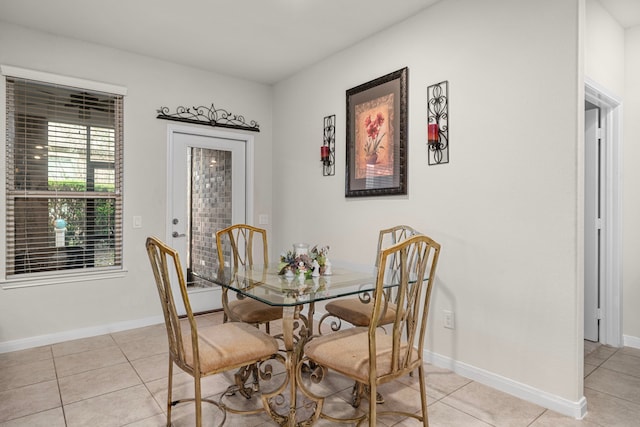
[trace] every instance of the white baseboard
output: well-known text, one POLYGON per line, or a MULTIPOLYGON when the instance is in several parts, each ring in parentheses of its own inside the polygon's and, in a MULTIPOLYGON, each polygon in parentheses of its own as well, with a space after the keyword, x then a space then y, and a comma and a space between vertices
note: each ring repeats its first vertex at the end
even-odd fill
POLYGON ((0 354, 3 353, 48 345, 71 340, 96 336, 121 331, 162 323, 165 321, 162 316, 155 316, 146 318, 128 321, 119 322, 92 327, 65 331, 10 341, 0 342, 0 354))
MULTIPOLYGON (((587 414, 587 402, 584 396, 578 401, 574 402, 496 374, 429 351, 424 351, 424 360, 438 367, 450 370, 460 375, 482 384, 504 392, 524 400, 541 406, 567 416, 578 419, 582 419, 587 414)), ((316 307, 314 317, 317 326, 318 319, 325 313, 324 306, 320 304, 320 307, 316 307)), ((640 344, 640 339, 635 343, 640 344)))
POLYGON ((640 349, 640 338, 638 337, 623 335, 623 345, 627 347, 631 347, 633 348, 640 349))
POLYGON ((436 366, 450 370, 460 375, 482 384, 504 392, 524 400, 541 406, 559 413, 568 416, 578 419, 582 419, 587 414, 587 403, 584 395, 579 401, 574 402, 496 374, 429 351, 425 351, 424 360, 436 366))

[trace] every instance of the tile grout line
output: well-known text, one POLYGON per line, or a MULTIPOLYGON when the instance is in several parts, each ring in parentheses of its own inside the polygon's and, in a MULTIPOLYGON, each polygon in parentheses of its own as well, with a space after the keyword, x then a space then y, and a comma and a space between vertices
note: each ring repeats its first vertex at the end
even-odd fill
POLYGON ((446 402, 442 401, 443 400, 442 398, 439 402, 442 404, 447 406, 452 409, 456 411, 467 415, 474 419, 479 421, 490 426, 497 427, 495 426, 496 425, 478 418, 472 414, 471 414, 464 410, 456 407, 446 402))
POLYGON ((53 348, 51 344, 50 349, 52 360, 54 366, 54 370, 56 378, 56 382, 58 391, 58 396, 62 413, 64 424, 66 426, 68 426, 67 418, 65 408, 65 406, 62 401, 62 396, 60 384, 60 378, 58 374, 58 368, 56 363, 56 359, 54 355, 53 348))
POLYGON ((640 403, 632 401, 622 397, 614 395, 608 392, 585 386, 584 389, 588 389, 598 393, 604 394, 615 399, 629 403, 630 403, 636 406, 640 409, 640 403))
MULTIPOLYGON (((162 414, 166 417, 166 409, 160 405, 151 391, 146 381, 142 378, 140 374, 135 368, 132 362, 129 358, 126 353, 121 347, 120 343, 118 343, 116 339, 112 337, 118 348, 133 370, 135 372, 141 383, 149 394, 154 403, 159 409, 161 414, 162 414)), ((170 359, 170 355, 166 356, 170 359)), ((166 360, 165 363, 169 363, 166 360)), ((168 375, 167 380, 168 382, 168 375)))

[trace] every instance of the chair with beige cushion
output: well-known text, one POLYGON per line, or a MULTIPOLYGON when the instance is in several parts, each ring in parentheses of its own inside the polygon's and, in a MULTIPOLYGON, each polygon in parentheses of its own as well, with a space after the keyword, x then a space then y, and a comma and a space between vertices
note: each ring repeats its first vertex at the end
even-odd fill
MULTIPOLYGON (((321 317, 318 327, 319 334, 322 334, 321 328, 324 320, 330 318, 338 319, 331 322, 331 331, 341 330, 343 320, 354 326, 364 327, 369 325, 372 311, 371 293, 362 293, 358 297, 335 299, 325 305, 326 313, 321 317)), ((398 225, 390 228, 380 230, 376 254, 375 266, 377 270, 381 250, 420 233, 408 225, 398 225)), ((388 288, 385 292, 385 298, 382 311, 383 315, 378 324, 382 327, 391 323, 395 315, 395 305, 393 292, 388 288)), ((359 407, 364 390, 355 383, 352 393, 352 407, 359 407)), ((377 392, 376 397, 377 403, 384 403, 384 399, 381 394, 377 392)), ((390 260, 390 264, 397 264, 398 260, 390 260)))
POLYGON ((187 401, 195 401, 196 426, 200 427, 202 423, 202 414, 201 401, 212 403, 223 411, 223 423, 227 412, 238 413, 255 413, 263 410, 241 411, 210 399, 203 399, 201 395, 201 378, 226 371, 238 369, 244 366, 258 364, 273 358, 283 361, 278 353, 278 343, 274 338, 250 325, 238 322, 199 327, 190 305, 186 284, 178 253, 155 237, 149 237, 146 241, 146 247, 157 286, 164 316, 169 344, 169 359, 167 404, 166 408, 167 418, 167 427, 171 426, 171 410, 176 404, 187 401), (195 397, 172 401, 173 363, 194 378, 195 397), (178 316, 172 283, 175 279, 186 314, 186 319, 181 320, 178 316))
POLYGON ((441 245, 424 235, 416 235, 381 251, 378 267, 370 325, 345 329, 311 339, 304 347, 305 355, 298 364, 296 373, 300 390, 310 399, 316 402, 318 411, 314 414, 314 421, 321 418, 334 422, 362 422, 368 418, 369 426, 376 426, 377 416, 394 414, 415 418, 422 422, 423 426, 428 427, 427 407, 423 360, 423 352, 429 305, 441 245), (336 372, 356 381, 361 388, 368 387, 374 396, 378 386, 409 374, 417 368, 420 391, 420 413, 389 410, 377 412, 376 399, 369 399, 369 409, 368 414, 349 419, 339 419, 323 412, 324 398, 313 393, 306 387, 303 375, 310 367, 317 367, 311 377, 319 381, 328 369, 336 372), (396 310, 390 326, 391 333, 387 333, 380 328, 380 321, 384 316, 385 294, 383 286, 387 280, 397 284, 396 310), (395 272, 391 277, 388 271, 395 272))
MULTIPOLYGON (((368 326, 370 322, 372 307, 369 303, 371 300, 371 295, 367 293, 353 298, 343 298, 330 301, 325 306, 326 313, 322 316, 319 322, 318 329, 319 333, 322 334, 321 328, 324 321, 329 318, 338 319, 331 322, 331 330, 334 331, 341 329, 343 320, 354 326, 368 326)), ((379 234, 375 265, 377 269, 379 260, 378 258, 381 250, 404 240, 407 238, 419 233, 410 226, 403 225, 399 225, 386 229, 380 230, 379 234)), ((395 314, 395 306, 390 292, 386 292, 387 296, 385 308, 383 317, 379 323, 382 326, 391 323, 395 314)))
MULTIPOLYGON (((268 265, 268 251, 266 230, 244 224, 236 224, 216 232, 216 239, 218 258, 221 265, 226 265, 235 271, 244 267, 252 267, 255 263, 262 263, 265 269, 268 265)), ((228 289, 224 288, 222 296, 225 320, 238 321, 253 324, 257 326, 264 324, 266 332, 270 334, 270 322, 282 318, 282 307, 272 306, 253 299, 236 295, 238 299, 230 300, 228 289)))
MULTIPOLYGON (((236 224, 215 232, 218 257, 220 266, 227 266, 230 270, 234 271, 260 263, 266 268, 268 264, 268 251, 266 230, 245 224, 236 224)), ((224 322, 230 321, 247 323, 258 327, 264 323, 266 332, 270 334, 270 322, 283 318, 282 307, 269 305, 254 299, 240 295, 231 290, 232 298, 228 289, 222 288, 222 301, 224 312, 224 322)), ((240 370, 236 376, 236 384, 244 384, 249 377, 253 376, 253 388, 241 387, 239 392, 249 399, 253 392, 259 391, 259 373, 255 365, 240 370)))

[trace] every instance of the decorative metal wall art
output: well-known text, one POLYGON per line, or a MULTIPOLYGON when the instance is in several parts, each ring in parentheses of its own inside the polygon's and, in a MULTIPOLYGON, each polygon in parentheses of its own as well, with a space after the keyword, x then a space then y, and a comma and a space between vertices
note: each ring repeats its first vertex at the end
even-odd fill
POLYGON ((321 147, 321 160, 323 164, 323 176, 331 176, 335 175, 335 115, 325 116, 324 120, 323 145, 321 147))
POLYGON ((448 104, 448 81, 443 81, 428 87, 428 122, 427 126, 428 130, 428 164, 431 165, 449 163, 448 104))
POLYGON ((207 125, 215 127, 221 127, 248 131, 259 132, 259 124, 253 120, 246 122, 244 116, 234 114, 224 109, 216 109, 212 102, 211 107, 200 106, 191 108, 180 106, 176 108, 176 112, 169 114, 169 107, 162 107, 157 110, 157 118, 162 119, 191 123, 207 125))

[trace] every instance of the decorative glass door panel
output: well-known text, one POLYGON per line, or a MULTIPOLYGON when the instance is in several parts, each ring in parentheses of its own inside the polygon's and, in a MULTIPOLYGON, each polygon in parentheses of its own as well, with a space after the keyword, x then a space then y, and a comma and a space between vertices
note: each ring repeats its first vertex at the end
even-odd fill
POLYGON ((198 271, 207 271, 214 275, 219 266, 217 255, 215 237, 216 231, 237 222, 246 222, 245 141, 222 138, 205 134, 174 132, 171 139, 170 207, 169 230, 171 245, 179 251, 187 281, 192 309, 197 312, 221 308, 220 289, 194 279, 190 273, 197 266, 198 271))

